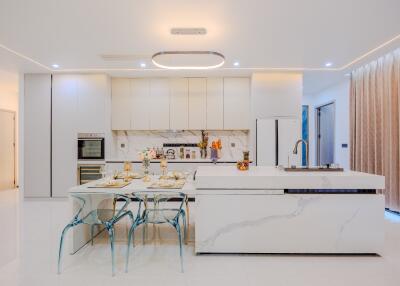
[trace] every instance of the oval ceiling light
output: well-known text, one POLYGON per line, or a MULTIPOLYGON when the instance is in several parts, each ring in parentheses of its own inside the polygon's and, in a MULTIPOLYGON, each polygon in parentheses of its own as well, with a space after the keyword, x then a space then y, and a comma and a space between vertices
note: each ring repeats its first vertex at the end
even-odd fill
POLYGON ((225 63, 225 57, 221 53, 210 51, 167 51, 163 52, 158 52, 152 56, 152 61, 155 66, 166 69, 181 70, 197 70, 212 69, 220 67, 225 63))

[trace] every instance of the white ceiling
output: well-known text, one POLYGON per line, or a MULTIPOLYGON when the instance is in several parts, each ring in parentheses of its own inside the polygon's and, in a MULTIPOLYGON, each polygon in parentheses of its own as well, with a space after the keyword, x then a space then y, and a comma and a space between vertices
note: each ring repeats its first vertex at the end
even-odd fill
MULTIPOLYGON (((113 75, 141 76, 174 74, 167 71, 159 71, 151 64, 150 56, 156 52, 170 50, 213 50, 225 55, 226 63, 222 68, 208 74, 227 74, 236 75, 249 74, 254 71, 279 69, 288 70, 306 69, 304 88, 306 93, 311 93, 342 78, 348 64, 366 53, 400 35, 400 0, 217 0, 125 0, 113 1, 107 0, 0 0, 0 45, 51 68, 52 63, 60 64, 60 70, 103 71, 113 75), (187 36, 171 35, 169 31, 174 27, 205 27, 209 33, 203 36, 187 36), (135 56, 132 61, 106 61, 100 57, 105 54, 135 56), (329 60, 333 64, 331 72, 319 72, 329 60), (240 61, 239 69, 232 66, 234 61, 240 61), (145 61, 147 65, 145 72, 139 65, 145 61)), ((399 46, 400 37, 386 46, 399 46)), ((369 56, 377 56, 384 49, 380 49, 369 56)), ((28 69, 32 62, 25 60, 28 69)))

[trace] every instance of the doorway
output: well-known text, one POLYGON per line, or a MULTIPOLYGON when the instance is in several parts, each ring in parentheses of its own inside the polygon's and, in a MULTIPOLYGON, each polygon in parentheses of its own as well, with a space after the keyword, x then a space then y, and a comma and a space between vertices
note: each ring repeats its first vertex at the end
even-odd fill
POLYGON ((15 188, 15 112, 7 110, 0 109, 0 190, 11 189, 15 188))
POLYGON ((317 165, 321 166, 322 165, 330 164, 334 163, 334 144, 335 122, 335 104, 336 103, 333 102, 320 106, 316 108, 316 139, 317 165))

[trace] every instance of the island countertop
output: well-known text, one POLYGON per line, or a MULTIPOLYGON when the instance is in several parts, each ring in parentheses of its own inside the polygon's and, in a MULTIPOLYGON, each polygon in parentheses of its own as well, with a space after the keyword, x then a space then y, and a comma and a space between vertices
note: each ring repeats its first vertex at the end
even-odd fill
POLYGON ((275 167, 263 166, 250 166, 249 171, 240 171, 234 166, 199 166, 196 173, 195 185, 197 189, 361 189, 383 189, 385 186, 385 178, 382 176, 353 171, 333 172, 330 171, 326 172, 321 171, 315 172, 288 172, 275 167))

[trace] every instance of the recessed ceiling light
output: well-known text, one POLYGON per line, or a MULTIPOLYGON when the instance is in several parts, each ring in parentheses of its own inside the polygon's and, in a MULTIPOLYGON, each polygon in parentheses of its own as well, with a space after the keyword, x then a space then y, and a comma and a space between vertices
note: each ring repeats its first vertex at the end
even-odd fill
POLYGON ((152 61, 155 66, 166 69, 181 70, 199 70, 212 69, 220 67, 225 63, 225 57, 220 53, 212 51, 166 51, 157 53, 152 56, 152 61))
POLYGON ((325 67, 330 67, 334 64, 331 62, 327 62, 326 64, 325 62, 325 67))
POLYGON ((241 64, 237 61, 236 61, 232 64, 236 67, 237 67, 241 64))
POLYGON ((141 68, 145 68, 146 67, 146 63, 141 63, 140 66, 141 68))
POLYGON ((173 35, 203 35, 207 34, 207 30, 205 28, 201 28, 172 28, 169 32, 173 35))
POLYGON ((347 74, 343 74, 345 75, 343 76, 350 77, 351 74, 350 73, 346 73, 347 74))
POLYGON ((59 65, 57 64, 52 64, 52 67, 55 68, 59 68, 59 65))

